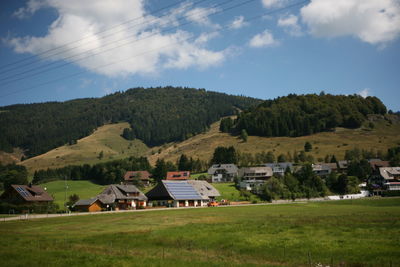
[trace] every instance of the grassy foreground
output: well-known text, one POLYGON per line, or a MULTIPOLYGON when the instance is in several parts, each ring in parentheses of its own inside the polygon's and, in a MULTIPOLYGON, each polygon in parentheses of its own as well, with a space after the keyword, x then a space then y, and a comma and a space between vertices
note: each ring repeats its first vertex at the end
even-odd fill
POLYGON ((299 204, 179 210, 96 215, 25 221, 2 222, 0 230, 0 261, 5 266, 189 266, 318 266, 319 263, 332 266, 398 266, 400 259, 398 248, 400 241, 400 198, 394 199, 361 200, 299 204))

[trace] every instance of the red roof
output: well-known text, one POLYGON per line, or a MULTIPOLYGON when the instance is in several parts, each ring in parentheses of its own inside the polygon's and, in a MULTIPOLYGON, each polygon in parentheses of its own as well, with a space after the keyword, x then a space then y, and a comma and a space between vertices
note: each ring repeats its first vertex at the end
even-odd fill
POLYGON ((389 161, 375 160, 377 161, 371 161, 370 164, 373 169, 376 169, 380 167, 389 167, 390 165, 389 161))
POLYGON ((167 175, 166 180, 186 180, 190 178, 190 172, 188 171, 179 171, 175 172, 167 172, 167 175))
POLYGON ((151 176, 149 172, 147 171, 128 171, 124 176, 124 180, 127 181, 133 180, 134 177, 140 177, 141 180, 148 180, 150 177, 151 176))
POLYGON ((42 188, 41 187, 32 185, 33 186, 23 185, 11 185, 12 188, 26 201, 32 202, 41 201, 53 201, 54 199, 42 188))

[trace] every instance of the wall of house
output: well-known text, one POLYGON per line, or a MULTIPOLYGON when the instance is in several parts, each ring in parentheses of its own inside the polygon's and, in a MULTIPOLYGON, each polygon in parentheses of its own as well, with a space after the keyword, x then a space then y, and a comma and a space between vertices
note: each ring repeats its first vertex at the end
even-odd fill
POLYGON ((97 212, 102 210, 102 206, 101 208, 100 202, 99 204, 97 200, 96 202, 95 202, 90 206, 88 207, 88 211, 91 212, 97 212))

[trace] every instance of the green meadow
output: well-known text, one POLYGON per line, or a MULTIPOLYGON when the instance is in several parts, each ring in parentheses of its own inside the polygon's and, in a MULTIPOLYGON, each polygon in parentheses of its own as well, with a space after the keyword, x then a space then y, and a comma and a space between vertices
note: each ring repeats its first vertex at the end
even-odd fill
MULTIPOLYGON (((72 180, 66 180, 67 188, 66 194, 67 198, 67 202, 70 195, 77 194, 81 199, 85 199, 94 197, 98 195, 106 187, 104 186, 95 184, 89 181, 84 180, 78 181, 72 180)), ((60 210, 64 207, 65 193, 65 181, 57 180, 58 181, 47 182, 49 183, 40 184, 41 188, 46 188, 48 193, 53 196, 55 200, 54 202, 59 205, 60 210)))
POLYGON ((393 198, 294 204, 186 209, 179 210, 153 211, 66 217, 25 221, 0 222, 0 261, 3 266, 328 266, 400 266, 400 255, 398 247, 400 243, 400 198, 393 198))

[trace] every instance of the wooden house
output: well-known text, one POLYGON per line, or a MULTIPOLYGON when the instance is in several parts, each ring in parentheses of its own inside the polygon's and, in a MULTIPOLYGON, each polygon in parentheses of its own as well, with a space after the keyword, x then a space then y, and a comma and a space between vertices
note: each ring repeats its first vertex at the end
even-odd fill
POLYGON ((95 212, 102 211, 105 207, 104 203, 103 203, 96 197, 88 199, 83 199, 76 202, 73 206, 74 210, 82 212, 95 212))
POLYGON ((18 204, 47 204, 52 203, 54 199, 42 188, 38 186, 33 185, 12 185, 6 189, 4 193, 2 194, 0 198, 4 201, 11 203, 18 204))
POLYGON ((124 178, 124 182, 127 184, 132 184, 132 182, 136 179, 140 179, 144 186, 149 186, 150 184, 150 180, 151 174, 147 171, 129 171, 125 173, 124 178))
POLYGON ((172 172, 167 172, 167 175, 166 180, 188 180, 190 177, 190 172, 188 171, 176 171, 172 172))

